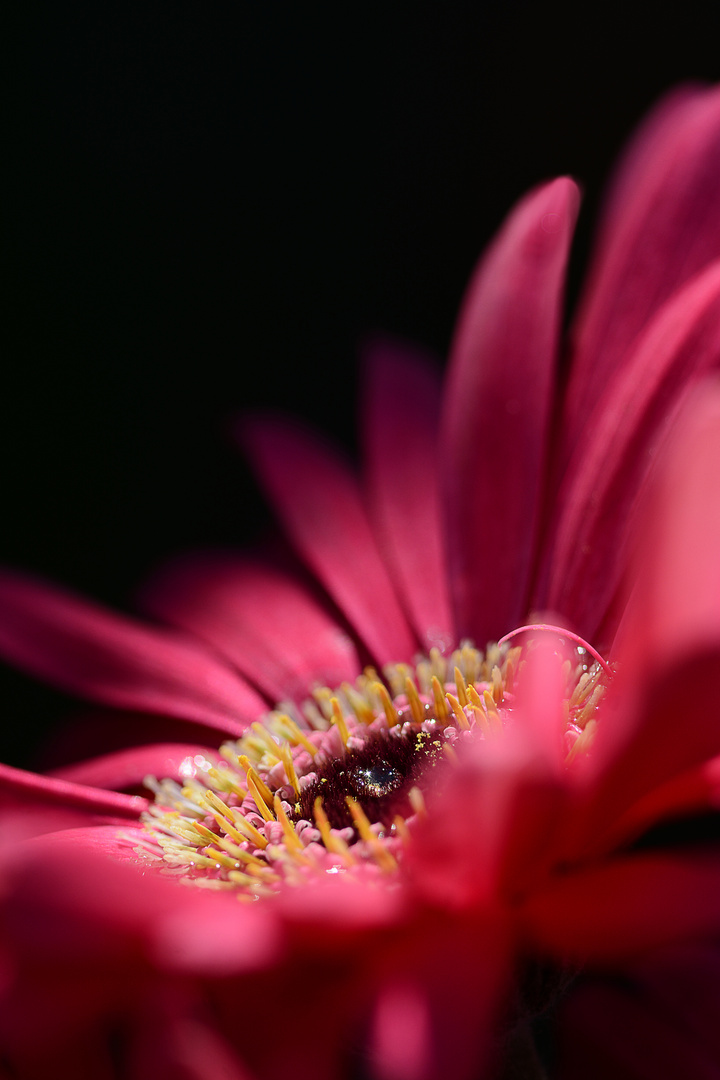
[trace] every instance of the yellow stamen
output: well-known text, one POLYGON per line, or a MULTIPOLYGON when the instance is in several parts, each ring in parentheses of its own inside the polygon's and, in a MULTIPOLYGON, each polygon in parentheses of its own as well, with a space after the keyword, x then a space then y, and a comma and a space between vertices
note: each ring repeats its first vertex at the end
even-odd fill
POLYGON ((317 796, 314 803, 313 812, 316 825, 321 834, 322 841, 327 850, 343 857, 344 861, 351 863, 355 861, 351 855, 349 847, 342 838, 332 832, 327 816, 323 808, 321 796, 317 796))
POLYGON ((467 686, 460 668, 457 665, 454 670, 454 674, 457 691, 457 697, 462 708, 468 705, 467 686))
POLYGON ((397 869, 397 862, 379 838, 372 832, 369 820, 357 802, 351 796, 346 796, 346 801, 356 827, 360 836, 368 845, 381 869, 388 873, 397 869))
MULTIPOLYGON (((245 771, 249 785, 252 780, 257 791, 268 807, 273 805, 273 794, 257 772, 253 765, 245 755, 241 755, 238 760, 245 771)), ((281 760, 278 756, 277 760, 281 760)))
POLYGON ((332 697, 331 702, 332 710, 331 721, 338 729, 343 745, 346 746, 349 736, 349 731, 337 697, 332 697))
POLYGON ((304 852, 304 846, 293 825, 288 818, 279 796, 276 793, 274 801, 274 808, 276 816, 282 827, 287 847, 292 851, 297 853, 304 852))
POLYGON ((248 773, 248 788, 260 814, 266 821, 275 821, 274 815, 268 806, 258 788, 255 781, 254 776, 248 773))
POLYGON ((405 691, 413 720, 418 724, 424 723, 425 715, 425 711, 414 683, 408 675, 405 681, 405 691))
POLYGON ((399 723, 399 717, 392 700, 386 687, 382 683, 377 682, 374 687, 380 698, 381 702, 386 718, 388 726, 392 728, 399 723))
POLYGON ((469 730, 470 726, 468 719, 463 710, 457 698, 449 692, 446 697, 453 711, 458 727, 462 730, 469 730))
POLYGON ((298 797, 300 794, 300 787, 298 778, 295 769, 290 746, 288 743, 284 743, 280 749, 281 758, 288 781, 293 788, 298 797))
POLYGON ((372 709, 366 700, 348 683, 343 683, 342 688, 346 698, 357 719, 363 724, 368 725, 374 721, 375 715, 372 709))
POLYGON ((434 707, 435 715, 438 721, 444 725, 448 722, 449 716, 443 688, 437 676, 433 675, 431 679, 431 687, 433 695, 434 707))
POLYGON ((283 714, 282 719, 289 734, 289 737, 292 742, 302 745, 310 754, 314 758, 318 752, 317 748, 303 732, 294 720, 290 717, 283 714))
POLYGON ((498 706, 502 702, 504 694, 504 688, 502 676, 500 669, 496 664, 492 669, 491 678, 492 676, 492 695, 495 702, 498 706))
POLYGON ((408 791, 408 799, 413 810, 419 817, 427 817, 427 811, 424 798, 420 789, 416 785, 408 791))

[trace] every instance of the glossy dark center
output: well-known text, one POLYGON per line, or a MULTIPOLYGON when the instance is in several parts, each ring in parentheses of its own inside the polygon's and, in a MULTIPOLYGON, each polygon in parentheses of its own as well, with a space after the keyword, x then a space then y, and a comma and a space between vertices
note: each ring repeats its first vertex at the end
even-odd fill
POLYGON ((317 797, 322 796, 324 810, 332 827, 339 829, 354 825, 345 799, 349 796, 358 803, 370 822, 389 827, 397 815, 407 816, 412 812, 407 794, 415 786, 426 787, 428 769, 435 765, 442 752, 443 738, 439 735, 418 730, 411 730, 398 734, 372 733, 361 749, 346 751, 344 756, 333 759, 317 767, 317 779, 303 791, 294 809, 294 818, 313 821, 313 808, 317 797))

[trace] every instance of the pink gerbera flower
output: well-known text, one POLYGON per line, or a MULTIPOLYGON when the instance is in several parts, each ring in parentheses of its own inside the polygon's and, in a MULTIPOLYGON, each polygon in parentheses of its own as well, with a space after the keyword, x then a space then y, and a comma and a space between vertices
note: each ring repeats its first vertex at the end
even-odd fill
POLYGON ((333 1077, 358 1074, 393 1080, 480 1076, 486 1068, 540 1076, 532 1038, 533 1017, 551 1006, 577 968, 650 963, 653 951, 720 931, 720 859, 713 850, 633 850, 633 841, 672 815, 713 808, 717 797, 720 495, 713 473, 720 453, 720 392, 712 381, 695 390, 720 361, 720 201, 714 195, 720 156, 719 91, 684 89, 663 100, 631 145, 611 189, 593 268, 570 335, 567 391, 558 375, 564 277, 579 198, 574 182, 561 177, 522 199, 476 268, 460 317, 444 389, 432 364, 413 349, 382 341, 367 350, 363 481, 323 438, 286 419, 268 415, 242 421, 237 431, 311 580, 263 558, 194 556, 168 567, 144 592, 145 607, 176 630, 142 625, 17 574, 0 576, 0 650, 8 659, 74 693, 148 717, 142 744, 39 776, 0 766, 8 845, 1 864, 5 931, 0 1046, 14 1076, 42 1076, 59 1057, 82 1076, 133 1075, 183 1069, 185 1075, 333 1077), (48 1041, 32 1039, 40 1002, 48 1041), (145 779, 154 801, 135 793, 145 779))

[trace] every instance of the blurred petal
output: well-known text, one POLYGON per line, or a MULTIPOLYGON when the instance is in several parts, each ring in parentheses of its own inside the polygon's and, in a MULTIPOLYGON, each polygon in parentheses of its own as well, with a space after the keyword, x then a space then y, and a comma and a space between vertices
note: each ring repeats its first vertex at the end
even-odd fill
POLYGON ((610 966, 649 949, 705 934, 720 933, 720 864, 713 857, 636 854, 590 868, 559 875, 543 889, 538 889, 518 907, 519 924, 535 947, 548 952, 600 966, 610 966))
POLYGON ((373 537, 355 477, 347 463, 318 436, 294 422, 267 416, 244 420, 239 433, 243 444, 284 526, 300 554, 353 625, 378 662, 409 660, 417 649, 373 537))
POLYGON ((638 335, 660 305, 690 277, 720 255, 720 201, 717 197, 717 178, 720 172, 720 89, 679 88, 662 99, 634 137, 619 167, 600 227, 585 291, 580 303, 573 333, 574 355, 564 425, 565 461, 573 448, 596 401, 622 363, 638 335))
POLYGON ((675 437, 668 446, 646 509, 642 540, 638 550, 638 578, 622 634, 623 648, 618 658, 619 669, 610 697, 617 705, 606 710, 596 738, 589 768, 598 785, 591 810, 595 828, 608 827, 617 815, 653 788, 720 755, 720 558, 720 382, 712 381, 693 397, 680 419, 675 437))
POLYGON ((239 736, 247 724, 266 711, 264 702, 245 682, 198 645, 168 631, 147 626, 28 577, 0 572, 0 656, 72 693, 116 707, 159 713, 208 725, 225 734, 239 736))
POLYGON ((390 340, 376 340, 365 350, 366 371, 362 426, 371 518, 379 536, 381 548, 411 622, 426 650, 435 645, 444 652, 455 643, 450 606, 441 522, 437 448, 441 390, 440 372, 420 351, 390 340))
POLYGON ((697 379, 720 364, 720 260, 688 284, 659 311, 601 400, 584 430, 559 492, 554 531, 542 568, 535 605, 559 611, 589 640, 593 639, 620 584, 625 565, 625 557, 637 523, 633 513, 658 451, 697 379))
POLYGON ((177 561, 160 571, 143 593, 143 601, 153 613, 207 641, 267 694, 271 701, 303 700, 315 684, 335 686, 346 680, 353 681, 361 670, 354 645, 348 636, 300 583, 282 572, 256 561, 218 555, 189 557, 177 561))
POLYGON ((148 802, 144 797, 126 795, 112 791, 107 791, 66 779, 42 776, 0 763, 0 803, 9 804, 18 801, 24 804, 50 804, 85 811, 93 814, 137 818, 147 808, 148 802))
POLYGON ((218 756, 216 750, 203 746, 184 743, 163 743, 138 746, 108 754, 53 770, 50 775, 56 778, 87 785, 121 791, 141 786, 145 777, 149 775, 161 778, 169 778, 181 781, 197 775, 202 776, 202 769, 216 763, 218 756))
POLYGON ((571 180, 561 178, 530 193, 520 202, 477 267, 464 302, 452 350, 442 419, 441 475, 445 504, 448 561, 457 633, 484 645, 518 624, 526 611, 531 563, 537 535, 556 367, 567 253, 578 208, 578 192, 571 180))

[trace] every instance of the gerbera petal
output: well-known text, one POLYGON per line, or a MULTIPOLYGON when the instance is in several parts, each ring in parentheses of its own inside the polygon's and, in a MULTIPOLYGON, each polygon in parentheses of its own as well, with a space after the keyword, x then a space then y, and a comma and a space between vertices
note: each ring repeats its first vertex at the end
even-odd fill
POLYGON ((11 802, 18 799, 25 803, 53 804, 63 807, 82 810, 92 814, 136 818, 147 808, 148 802, 145 798, 100 789, 66 779, 43 776, 0 763, 0 802, 11 802))
POLYGON ((365 390, 362 419, 367 485, 371 518, 407 614, 425 649, 435 646, 444 651, 455 642, 450 606, 442 536, 437 449, 442 380, 438 368, 420 351, 394 341, 379 339, 369 344, 365 354, 365 390))
POLYGON ((202 774, 203 769, 215 764, 218 752, 208 747, 184 743, 164 743, 138 746, 103 755, 84 761, 52 770, 51 777, 76 783, 119 791, 139 787, 147 775, 159 778, 169 778, 181 781, 202 774))
POLYGON ((545 888, 537 888, 518 908, 519 926, 534 946, 553 955, 574 958, 599 965, 609 965, 658 946, 720 931, 720 865, 714 857, 658 855, 635 855, 558 876, 545 888))
POLYGON ((284 526, 300 554, 353 625, 377 661, 410 660, 416 647, 372 534, 356 478, 337 450, 308 429, 292 421, 269 416, 246 418, 239 431, 240 438, 284 526))
POLYGON ((305 698, 312 686, 318 683, 335 686, 346 680, 354 681, 361 669, 355 648, 349 637, 301 583, 279 570, 257 561, 218 554, 214 556, 184 558, 161 570, 143 594, 144 603, 152 612, 205 640, 228 659, 274 701, 305 698))
POLYGON ((614 825, 607 841, 608 846, 616 847, 625 844, 641 835, 659 822, 720 810, 720 757, 715 757, 705 765, 688 771, 657 787, 633 804, 630 808, 614 825))
POLYGON ((720 201, 717 197, 717 179, 720 168, 720 89, 679 89, 661 101, 635 137, 620 165, 601 226, 584 297, 581 301, 574 329, 573 365, 563 429, 566 461, 594 404, 652 314, 680 286, 720 253, 720 201))
POLYGON ((442 420, 441 469, 451 590, 458 633, 483 643, 518 625, 527 608, 529 573, 536 539, 558 347, 564 279, 570 241, 578 206, 578 190, 571 180, 561 178, 530 193, 519 203, 475 271, 463 306, 453 346, 442 420))
POLYGON ((618 707, 609 708, 598 731, 590 768, 598 778, 593 810, 595 826, 610 825, 616 816, 655 787, 720 754, 720 611, 720 483, 717 466, 720 456, 720 381, 713 380, 695 394, 678 422, 676 434, 666 451, 648 502, 639 551, 639 571, 623 633, 623 641, 613 693, 618 707))
POLYGON ((656 315, 587 423, 560 489, 554 531, 546 548, 534 604, 561 612, 589 641, 593 639, 617 591, 625 568, 625 555, 633 536, 638 495, 651 470, 656 455, 696 380, 720 362, 720 261, 715 262, 678 293, 656 315))
POLYGON ((248 722, 266 710, 263 700, 251 687, 203 648, 171 632, 147 626, 28 577, 2 572, 0 576, 0 654, 14 663, 68 691, 112 706, 162 714, 205 724, 225 734, 239 736, 248 722))

